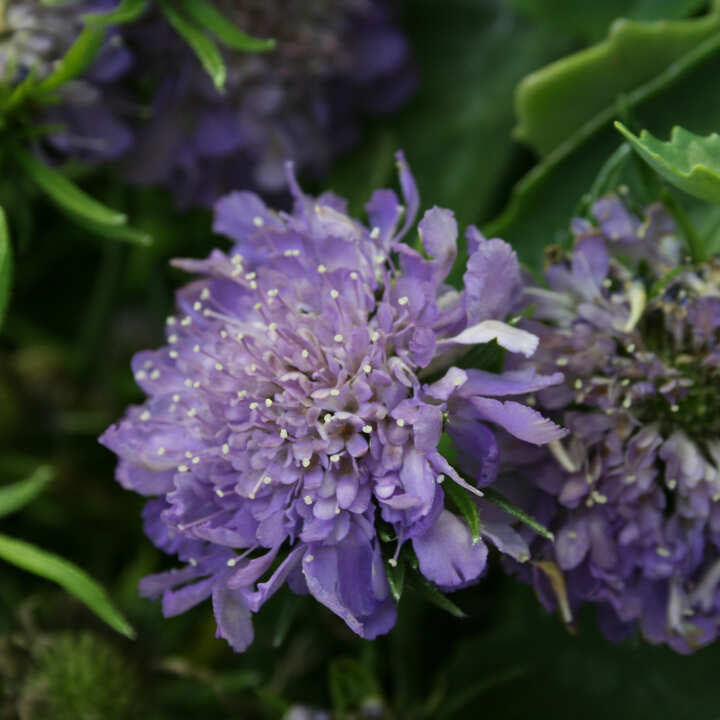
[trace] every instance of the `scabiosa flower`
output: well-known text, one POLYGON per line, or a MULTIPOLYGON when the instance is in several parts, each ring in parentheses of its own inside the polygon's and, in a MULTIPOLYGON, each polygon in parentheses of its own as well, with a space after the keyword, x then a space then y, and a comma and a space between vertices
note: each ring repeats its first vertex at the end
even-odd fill
MULTIPOLYGON (((720 265, 716 259, 695 263, 686 258, 674 223, 660 204, 649 207, 643 220, 633 215, 616 196, 600 198, 592 209, 596 224, 577 219, 572 226, 576 246, 568 256, 557 258, 545 273, 549 289, 530 287, 526 293, 536 305, 535 321, 526 325, 541 337, 540 349, 531 364, 541 372, 562 368, 566 382, 537 394, 539 406, 554 413, 571 430, 570 440, 552 445, 553 460, 535 455, 530 476, 538 489, 532 511, 556 531, 556 544, 537 542, 535 556, 556 564, 564 574, 570 605, 589 600, 599 605, 601 622, 611 637, 619 638, 638 627, 651 643, 664 643, 686 653, 715 639, 720 619, 720 435, 718 393, 720 306, 720 265)), ((533 570, 538 593, 552 605, 550 585, 540 572, 533 570)))
POLYGON ((144 23, 130 28, 126 35, 146 73, 157 78, 159 87, 153 98, 149 122, 139 129, 138 144, 125 163, 131 179, 144 184, 166 184, 173 190, 180 204, 211 204, 221 195, 236 188, 249 188, 270 196, 285 190, 284 162, 291 158, 299 171, 319 176, 326 171, 332 158, 355 143, 360 114, 392 111, 406 100, 415 84, 405 37, 390 21, 389 4, 383 0, 321 0, 310 3, 300 0, 223 0, 216 6, 233 24, 256 37, 276 39, 275 49, 265 53, 224 51, 227 79, 224 93, 220 95, 190 49, 163 18, 150 15, 144 23))
MULTIPOLYGON (((33 123, 58 125, 59 129, 46 136, 47 143, 43 149, 65 157, 72 156, 88 162, 98 162, 119 157, 129 148, 132 138, 130 131, 113 107, 115 100, 105 92, 108 85, 114 82, 128 70, 131 59, 119 36, 113 33, 107 39, 89 70, 84 76, 64 84, 57 92, 57 103, 30 108, 33 123)), ((109 0, 71 1, 53 5, 37 0, 9 0, 0 4, 0 78, 14 86, 32 72, 39 79, 46 78, 80 35, 85 25, 82 16, 87 13, 103 11, 114 5, 109 0)))
POLYGON ((176 265, 201 276, 178 293, 179 315, 167 319, 167 347, 134 357, 135 378, 150 398, 105 433, 100 441, 120 456, 116 479, 125 487, 155 497, 145 508, 146 532, 157 545, 186 563, 183 568, 143 579, 142 594, 162 597, 165 615, 177 614, 211 595, 219 634, 240 651, 253 639, 250 616, 286 581, 294 592, 310 593, 366 639, 388 631, 396 618, 377 528, 381 523, 395 538, 388 550, 390 566, 397 562, 401 545, 409 541, 423 575, 443 589, 455 589, 477 580, 486 567, 487 548, 482 538, 474 542, 465 521, 445 508, 443 483, 456 483, 477 500, 482 534, 514 558, 527 559, 527 546, 509 521, 486 507, 476 486, 493 482, 497 465, 497 446, 487 423, 501 426, 526 442, 540 444, 560 438, 564 431, 524 404, 501 398, 529 393, 561 381, 562 375, 539 376, 530 370, 503 375, 451 367, 452 359, 469 346, 494 340, 509 351, 531 355, 538 341, 532 334, 502 322, 521 289, 517 258, 505 242, 484 239, 473 227, 468 232, 471 253, 462 293, 443 283, 456 257, 457 226, 451 211, 432 208, 417 225, 426 255, 400 242, 413 223, 418 206, 417 190, 401 155, 397 155, 405 208, 392 190, 377 190, 368 204, 369 228, 348 217, 342 200, 328 193, 314 200, 302 195, 291 174, 288 181, 296 204, 292 214, 271 212, 253 193, 235 192, 217 203, 214 229, 236 241, 229 255, 215 249, 207 260, 177 260, 176 265), (468 483, 437 450, 444 426, 476 473, 468 483))

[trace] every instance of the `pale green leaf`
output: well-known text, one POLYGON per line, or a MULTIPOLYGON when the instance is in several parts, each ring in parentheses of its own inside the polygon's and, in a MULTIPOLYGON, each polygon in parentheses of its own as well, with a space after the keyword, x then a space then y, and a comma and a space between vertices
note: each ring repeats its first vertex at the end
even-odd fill
POLYGON ((615 126, 631 144, 634 150, 655 170, 673 185, 698 198, 716 204, 720 204, 720 137, 716 132, 706 136, 697 135, 679 126, 673 127, 669 141, 665 142, 656 138, 646 130, 642 130, 638 138, 620 122, 615 122, 615 126))
POLYGON ((200 29, 195 26, 189 21, 167 0, 159 0, 159 4, 168 20, 175 30, 187 43, 194 52, 218 89, 222 91, 226 78, 226 67, 221 54, 214 42, 200 29))
POLYGON ((135 636, 134 630, 114 606, 106 591, 86 573, 71 562, 23 541, 0 534, 0 558, 22 569, 55 582, 86 605, 113 629, 130 638, 135 636))
POLYGON ((225 45, 236 50, 248 52, 265 52, 275 48, 276 44, 275 39, 265 39, 253 37, 235 26, 210 3, 205 0, 182 0, 183 9, 190 17, 220 40, 225 45))
POLYGON ((43 491, 53 478, 53 469, 48 465, 40 465, 33 473, 23 480, 6 485, 0 486, 0 517, 8 515, 20 509, 29 503, 43 491))
POLYGON ((639 22, 619 19, 612 25, 607 39, 603 42, 557 61, 527 76, 518 86, 516 97, 517 124, 515 136, 531 145, 544 155, 565 143, 567 139, 600 114, 613 109, 620 97, 651 81, 667 68, 720 30, 720 3, 716 3, 713 11, 704 17, 675 21, 639 22))

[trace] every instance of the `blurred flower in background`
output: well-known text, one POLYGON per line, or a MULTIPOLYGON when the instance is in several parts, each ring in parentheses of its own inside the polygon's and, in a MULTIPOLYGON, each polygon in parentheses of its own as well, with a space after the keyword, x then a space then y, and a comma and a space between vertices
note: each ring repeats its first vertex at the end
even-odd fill
POLYGON ((510 527, 512 518, 480 498, 476 487, 492 484, 498 467, 498 447, 488 424, 500 426, 524 442, 540 445, 563 437, 563 430, 524 404, 503 398, 526 394, 561 382, 560 372, 543 376, 524 371, 505 375, 451 366, 471 346, 491 343, 528 357, 536 350, 537 337, 503 322, 521 296, 519 264, 508 244, 485 240, 474 227, 467 231, 471 251, 462 292, 443 283, 457 255, 457 225, 451 212, 433 207, 417 225, 425 254, 401 242, 414 222, 420 199, 401 154, 397 156, 405 206, 391 190, 376 190, 368 204, 369 228, 348 217, 342 200, 328 193, 312 201, 288 177, 296 205, 291 215, 273 212, 253 193, 232 193, 217 204, 214 229, 236 241, 231 254, 214 250, 206 261, 180 260, 175 264, 202 277, 178 292, 178 315, 167 319, 167 347, 134 356, 135 379, 151 398, 106 432, 100 441, 120 456, 116 479, 126 488, 157 497, 145 506, 145 531, 158 546, 186 563, 183 568, 143 579, 142 593, 162 597, 165 615, 177 615, 211 595, 219 634, 240 651, 252 642, 251 615, 287 581, 294 592, 311 594, 341 617, 360 636, 371 639, 394 626, 397 611, 386 574, 408 559, 410 540, 419 572, 436 586, 449 591, 475 582, 485 571, 488 551, 482 537, 522 562, 530 557, 524 540, 510 527), (474 474, 470 485, 438 451, 444 428, 474 474), (446 492, 471 519, 467 523, 445 505, 446 492))
MULTIPOLYGON (((112 32, 103 39, 93 61, 81 77, 72 78, 58 86, 53 101, 30 105, 26 111, 33 123, 48 126, 45 141, 40 147, 46 157, 72 157, 95 163, 117 158, 129 149, 132 141, 131 130, 120 117, 117 99, 106 89, 125 74, 131 65, 131 57, 118 34, 112 32)), ((25 80, 47 81, 58 69, 58 64, 79 38, 86 25, 83 15, 104 11, 114 5, 107 0, 84 2, 45 3, 40 0, 8 0, 0 4, 0 75, 16 92, 25 80)))
POLYGON ((381 0, 322 0, 318 2, 265 0, 221 1, 216 6, 230 23, 257 38, 273 38, 266 52, 223 51, 227 72, 224 92, 219 92, 191 49, 162 15, 153 13, 124 32, 125 42, 134 49, 136 68, 142 68, 144 89, 149 99, 147 123, 138 123, 137 143, 124 164, 129 177, 139 183, 169 185, 181 204, 210 204, 222 194, 236 188, 247 188, 271 195, 285 192, 284 163, 288 159, 294 160, 298 172, 320 177, 337 154, 348 149, 358 140, 361 115, 384 113, 397 108, 408 98, 416 83, 405 35, 392 23, 390 4, 381 0))
MULTIPOLYGON (((552 455, 527 473, 538 490, 531 509, 556 531, 556 544, 538 543, 537 556, 555 563, 564 573, 570 604, 576 608, 583 600, 598 603, 604 630, 617 640, 638 628, 651 643, 667 643, 680 652, 689 652, 716 639, 720 615, 720 454, 718 414, 720 299, 720 266, 716 258, 698 262, 688 258, 674 221, 661 204, 650 205, 642 218, 634 215, 616 195, 600 198, 593 207, 593 222, 578 219, 573 222, 574 251, 551 262, 545 274, 549 289, 531 286, 525 291, 537 310, 526 326, 541 337, 540 349, 531 363, 540 373, 560 369, 566 374, 565 383, 536 394, 539 407, 557 416, 572 432, 567 442, 553 444, 552 455)), ((557 601, 543 572, 531 573, 541 598, 550 606, 557 601)))

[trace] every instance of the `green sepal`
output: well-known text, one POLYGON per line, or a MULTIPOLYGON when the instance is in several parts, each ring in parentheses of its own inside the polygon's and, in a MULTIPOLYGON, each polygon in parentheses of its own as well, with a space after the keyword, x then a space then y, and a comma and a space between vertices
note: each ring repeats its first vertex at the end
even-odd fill
POLYGON ((405 563, 402 559, 398 559, 397 564, 393 565, 390 561, 386 561, 386 574, 391 593, 396 603, 400 600, 404 589, 406 569, 405 563))
POLYGON ((461 609, 434 585, 429 581, 419 572, 415 572, 407 575, 406 580, 406 584, 425 598, 430 603, 458 618, 463 618, 467 617, 466 613, 461 609))

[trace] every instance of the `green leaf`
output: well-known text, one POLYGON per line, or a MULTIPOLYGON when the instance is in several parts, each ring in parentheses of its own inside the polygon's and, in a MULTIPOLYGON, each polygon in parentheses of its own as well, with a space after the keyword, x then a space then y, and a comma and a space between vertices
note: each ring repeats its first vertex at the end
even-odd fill
POLYGON ((443 488, 445 493, 452 501, 460 512, 467 523, 473 538, 473 542, 476 543, 480 540, 480 522, 477 507, 466 491, 456 484, 452 482, 445 482, 443 488))
MULTIPOLYGON (((547 245, 567 236, 568 225, 583 189, 590 187, 610 154, 617 149, 617 134, 611 124, 614 114, 613 108, 608 108, 590 121, 545 158, 517 184, 503 213, 483 228, 486 235, 501 237, 513 245, 524 262, 535 270, 541 266, 544 249, 547 245)), ((634 112, 646 127, 665 129, 680 122, 697 130, 705 129, 709 132, 720 124, 720 94, 715 93, 715 78, 720 71, 720 32, 698 45, 648 83, 632 91, 625 99, 625 106, 634 112)))
POLYGON ((468 616, 453 602, 443 593, 423 576, 419 572, 415 572, 407 576, 406 581, 407 585, 422 595, 430 603, 458 618, 464 618, 468 616))
POLYGON ((5 213, 2 207, 0 207, 0 326, 1 326, 8 307, 12 283, 13 265, 12 247, 10 241, 5 213))
POLYGON ((651 81, 670 66, 720 30, 720 3, 716 3, 712 12, 705 17, 676 21, 662 21, 649 23, 621 20, 614 22, 607 39, 601 43, 557 61, 527 76, 519 85, 516 94, 517 125, 514 132, 516 137, 531 145, 544 155, 563 145, 567 139, 599 115, 613 112, 618 98, 651 81))
POLYGON ((53 72, 37 85, 35 89, 36 93, 46 93, 56 89, 82 74, 92 63, 101 47, 104 37, 104 29, 97 27, 86 27, 79 35, 64 57, 59 61, 53 72))
POLYGON ((59 172, 38 160, 31 154, 17 147, 13 152, 14 157, 33 182, 52 200, 62 209, 81 219, 103 226, 121 226, 127 221, 124 214, 106 207, 88 195, 59 172))
POLYGON ((105 590, 82 570, 70 562, 58 556, 43 550, 23 541, 0 534, 0 558, 22 569, 55 582, 86 605, 112 628, 129 638, 135 638, 134 630, 115 608, 105 590))
POLYGON ((645 21, 665 19, 678 19, 689 15, 701 9, 705 4, 705 0, 601 0, 544 0, 540 3, 535 0, 509 0, 513 6, 554 32, 578 36, 588 43, 600 41, 606 34, 610 23, 618 17, 645 21))
POLYGON ((119 4, 111 10, 104 12, 96 12, 84 14, 81 19, 89 25, 105 28, 111 25, 115 25, 124 24, 132 22, 138 18, 144 13, 148 6, 149 0, 122 0, 119 4))
POLYGON ((159 0, 159 4, 169 22, 178 33, 188 44, 194 52, 209 75, 218 90, 223 90, 226 78, 226 67, 221 54, 214 42, 204 32, 193 25, 166 0, 159 0))
POLYGON ((635 135, 619 122, 614 122, 615 126, 631 144, 634 150, 655 170, 672 184, 689 194, 711 203, 720 204, 720 137, 716 132, 704 137, 677 126, 673 127, 669 142, 664 142, 656 138, 646 130, 642 130, 639 137, 635 135))
POLYGON ((352 658, 341 658, 333 661, 329 668, 329 682, 333 711, 338 714, 360 709, 370 702, 381 703, 378 683, 366 666, 352 658))
POLYGON ((20 509, 30 502, 42 492, 52 479, 54 474, 52 467, 48 465, 41 465, 28 477, 20 481, 0 487, 0 517, 8 515, 20 509))
POLYGON ((264 52, 274 49, 277 42, 273 39, 254 38, 235 26, 211 4, 205 0, 182 0, 182 6, 186 13, 201 26, 205 28, 220 40, 225 45, 236 50, 248 52, 264 52))
POLYGON ((492 488, 483 488, 484 498, 493 503, 518 520, 529 527, 542 536, 549 540, 554 542, 554 534, 551 532, 535 519, 510 502, 501 494, 492 488))

